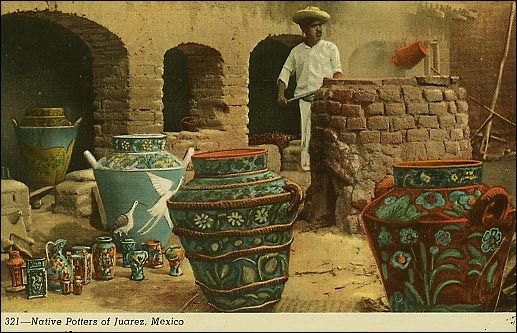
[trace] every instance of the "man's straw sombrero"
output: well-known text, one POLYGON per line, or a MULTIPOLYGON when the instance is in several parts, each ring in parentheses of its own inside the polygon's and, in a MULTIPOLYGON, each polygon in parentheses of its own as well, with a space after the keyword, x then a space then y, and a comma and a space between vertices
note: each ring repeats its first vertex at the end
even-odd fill
POLYGON ((330 15, 326 12, 319 9, 321 8, 317 7, 314 7, 310 6, 295 13, 293 17, 293 21, 298 24, 308 19, 316 19, 320 20, 324 23, 328 21, 330 19, 330 15))

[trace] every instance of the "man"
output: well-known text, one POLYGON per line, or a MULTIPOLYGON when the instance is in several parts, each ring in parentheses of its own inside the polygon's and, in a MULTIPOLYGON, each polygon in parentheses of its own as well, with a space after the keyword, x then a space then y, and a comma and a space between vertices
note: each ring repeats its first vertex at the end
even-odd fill
MULTIPOLYGON (((315 91, 320 88, 325 77, 331 78, 344 78, 341 67, 339 51, 336 45, 330 41, 321 40, 322 32, 322 25, 327 22, 330 16, 327 12, 321 10, 317 7, 308 7, 297 12, 293 17, 293 21, 299 25, 304 36, 304 41, 293 48, 290 53, 284 64, 277 81, 278 92, 277 99, 277 103, 281 106, 287 106, 287 101, 285 94, 285 90, 288 85, 289 81, 291 75, 295 74, 297 84, 294 95, 297 96, 315 91)), ((310 170, 309 142, 310 138, 311 122, 311 102, 314 94, 299 99, 300 114, 301 116, 301 163, 302 169, 306 171, 310 170)))

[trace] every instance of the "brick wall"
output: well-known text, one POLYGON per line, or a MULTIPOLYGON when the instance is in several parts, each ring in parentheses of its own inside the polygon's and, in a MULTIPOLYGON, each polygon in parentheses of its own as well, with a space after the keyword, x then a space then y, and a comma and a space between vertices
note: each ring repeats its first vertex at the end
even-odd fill
MULTIPOLYGON (((169 49, 180 48, 190 57, 191 77, 197 79, 191 84, 190 99, 191 112, 202 117, 201 132, 168 132, 168 144, 175 153, 183 153, 187 145, 193 144, 198 149, 220 149, 248 145, 249 56, 260 42, 273 35, 300 35, 300 28, 291 21, 292 13, 309 4, 298 2, 258 2, 251 5, 245 2, 97 2, 1 1, 2 17, 9 15, 24 16, 58 25, 79 37, 89 47, 92 58, 92 110, 84 110, 92 113, 93 146, 85 148, 92 150, 98 158, 109 153, 112 135, 139 132, 162 132, 164 123, 163 106, 164 56, 169 49)), ((395 68, 390 59, 395 50, 409 42, 424 40, 439 40, 441 47, 441 70, 444 74, 463 75, 448 69, 451 23, 417 14, 416 2, 317 2, 311 3, 331 12, 332 18, 324 28, 324 39, 335 42, 341 53, 342 66, 348 78, 368 78, 388 74, 403 77, 423 75, 423 62, 406 71, 395 68)), ((13 142, 14 132, 9 123, 9 118, 15 114, 21 119, 25 111, 22 107, 11 109, 2 107, 2 142, 13 142)), ((365 125, 359 118, 350 122, 350 126, 371 126, 382 129, 386 121, 375 118, 365 125)), ((16 144, 2 145, 2 165, 16 154, 16 144)), ((375 140, 377 128, 365 133, 356 140, 375 140)), ((385 106, 387 112, 394 113, 401 112, 397 101, 385 106)), ((399 133, 384 134, 384 140, 401 141, 399 133)), ((456 60, 456 66, 466 65, 475 58, 467 57, 456 60)), ((476 26, 476 19, 452 24, 476 26)), ((482 37, 471 44, 482 45, 487 42, 482 37)), ((392 126, 407 126, 402 119, 395 122, 392 126)), ((419 139, 420 131, 409 135, 414 140, 419 139)), ((432 124, 433 118, 421 118, 422 122, 432 124)), ((509 96, 511 90, 505 89, 501 96, 509 96)), ((413 112, 419 112, 419 106, 415 104, 413 112)), ((376 112, 374 105, 367 112, 376 112)))
MULTIPOLYGON (((202 133, 169 132, 169 147, 182 151, 184 146, 192 144, 199 150, 207 147, 221 149, 246 146, 248 142, 249 62, 250 54, 259 43, 269 36, 282 34, 299 36, 300 28, 291 21, 292 14, 306 5, 295 2, 264 2, 251 5, 245 2, 86 2, 1 1, 2 17, 9 15, 26 16, 61 26, 78 36, 89 46, 92 57, 93 106, 91 111, 93 115, 93 147, 85 147, 95 152, 97 158, 104 156, 110 151, 112 135, 140 132, 162 132, 164 128, 163 97, 164 54, 174 48, 181 48, 190 59, 190 69, 193 80, 190 92, 190 112, 202 118, 202 133)), ((333 18, 324 28, 324 39, 334 41, 340 50, 343 70, 351 77, 373 76, 377 73, 395 73, 401 76, 423 74, 422 63, 407 72, 394 69, 388 58, 406 42, 434 39, 441 41, 441 45, 448 45, 449 25, 427 20, 417 14, 416 2, 314 2, 313 4, 330 12, 333 18), (374 44, 376 50, 387 56, 380 65, 374 51, 369 57, 358 56, 356 50, 369 49, 374 44)), ((2 148, 2 162, 17 153, 14 144, 2 148)), ((7 121, 2 123, 2 136, 14 137, 14 132, 7 121)), ((9 112, 18 114, 21 119, 25 110, 2 110, 2 117, 9 112)), ((446 47, 441 55, 444 64, 448 64, 448 53, 446 47)))
POLYGON ((471 158, 472 150, 470 145, 466 96, 466 90, 458 85, 458 77, 431 76, 410 78, 391 78, 379 80, 325 80, 323 87, 316 94, 312 107, 312 130, 310 142, 312 189, 311 221, 316 222, 321 219, 333 221, 343 230, 352 233, 359 232, 359 211, 372 199, 375 184, 392 173, 392 164, 399 161, 465 158, 471 158))

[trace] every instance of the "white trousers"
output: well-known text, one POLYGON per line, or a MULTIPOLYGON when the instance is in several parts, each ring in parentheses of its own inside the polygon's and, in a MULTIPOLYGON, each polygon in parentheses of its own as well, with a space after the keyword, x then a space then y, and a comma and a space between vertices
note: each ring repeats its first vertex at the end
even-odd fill
POLYGON ((310 170, 310 166, 309 143, 311 135, 311 102, 307 102, 300 99, 299 104, 301 119, 301 163, 302 169, 306 171, 310 170))

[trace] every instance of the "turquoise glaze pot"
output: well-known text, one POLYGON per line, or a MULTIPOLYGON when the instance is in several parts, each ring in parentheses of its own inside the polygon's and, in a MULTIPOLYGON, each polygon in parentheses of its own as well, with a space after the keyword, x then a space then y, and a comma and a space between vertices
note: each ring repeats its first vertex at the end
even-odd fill
POLYGON ((515 226, 515 209, 510 205, 509 196, 503 187, 491 187, 481 182, 482 162, 471 160, 438 160, 434 161, 409 161, 396 164, 393 169, 394 178, 386 178, 377 185, 375 199, 365 207, 362 213, 363 228, 377 264, 392 312, 454 312, 495 311, 501 287, 502 278, 515 226))
POLYGON ((38 189, 47 186, 54 186, 64 181, 69 165, 77 135, 78 127, 82 120, 80 117, 73 125, 64 117, 64 112, 62 108, 44 108, 42 109, 35 109, 28 113, 21 125, 14 119, 12 121, 15 131, 18 147, 25 164, 24 170, 27 176, 27 183, 31 189, 38 189))
POLYGON ((201 288, 210 305, 223 312, 246 311, 260 309, 279 301, 288 277, 290 246, 293 239, 292 227, 303 197, 302 189, 297 184, 288 182, 280 176, 267 168, 267 151, 263 149, 234 149, 236 150, 215 151, 192 155, 192 162, 195 174, 193 179, 178 191, 168 203, 171 216, 175 224, 174 231, 179 237, 195 276, 196 282, 201 288))
POLYGON ((171 234, 172 226, 166 202, 181 186, 190 157, 193 152, 193 148, 189 149, 183 162, 165 149, 166 135, 162 134, 133 134, 131 135, 117 135, 112 138, 113 153, 97 161, 89 151, 84 152, 85 157, 91 164, 105 211, 108 227, 119 250, 122 254, 121 241, 127 238, 132 238, 137 245, 150 240, 159 240, 162 244, 166 244, 171 234))

